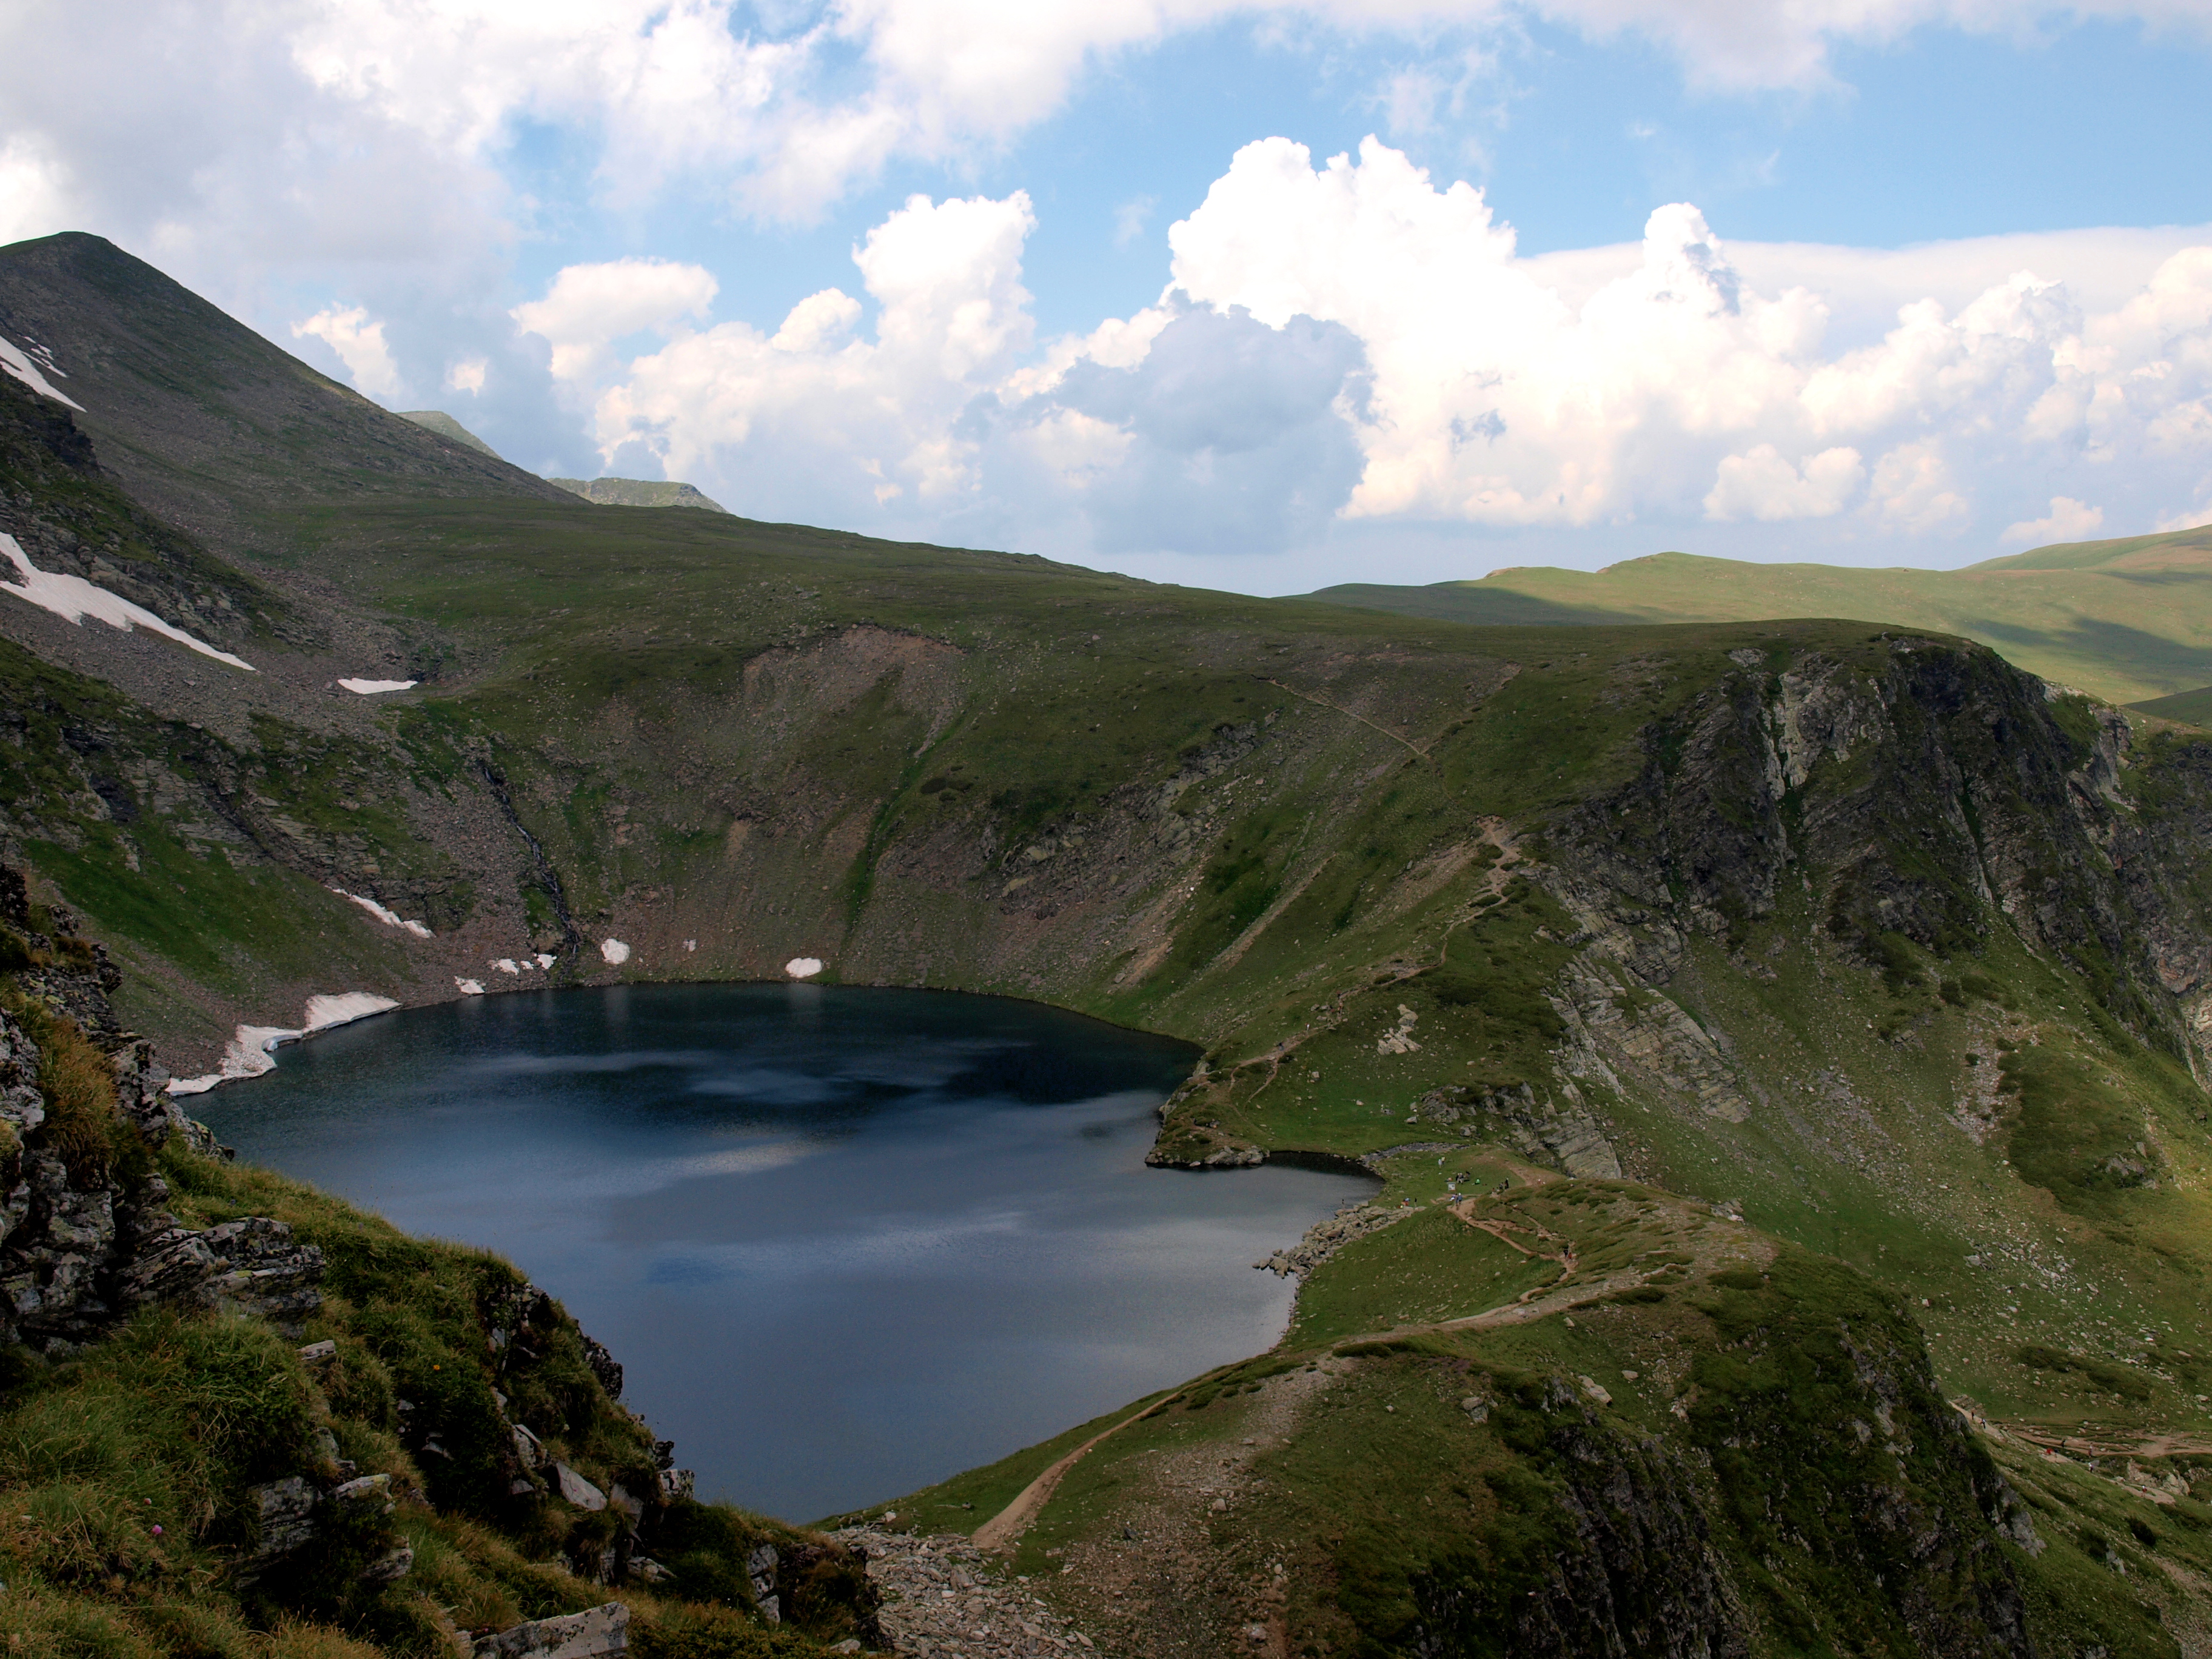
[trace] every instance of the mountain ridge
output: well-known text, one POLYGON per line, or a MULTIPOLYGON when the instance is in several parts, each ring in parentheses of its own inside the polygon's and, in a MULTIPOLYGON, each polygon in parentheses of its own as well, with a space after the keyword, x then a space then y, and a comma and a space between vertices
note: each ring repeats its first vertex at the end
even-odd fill
POLYGON ((585 500, 601 505, 659 507, 684 507, 723 513, 729 511, 687 483, 604 477, 591 480, 557 478, 550 481, 585 500))
POLYGON ((104 463, 145 506, 197 536, 233 540, 265 552, 278 545, 265 516, 273 510, 392 493, 550 498, 553 487, 495 458, 468 456, 309 367, 101 237, 67 233, 0 249, 0 337, 41 344, 64 372, 104 463))
POLYGON ((1671 552, 1645 556, 1588 573, 1542 566, 1503 568, 1480 579, 1411 587, 1346 583, 1302 598, 1470 623, 1597 626, 1637 623, 1753 621, 1775 617, 1832 617, 1957 635, 1988 646, 2031 672, 2126 704, 2183 693, 2212 683, 2212 526, 2197 530, 2039 549, 1952 570, 1753 562, 1671 552), (2159 592, 2155 612, 2146 617, 2146 587, 2159 592))

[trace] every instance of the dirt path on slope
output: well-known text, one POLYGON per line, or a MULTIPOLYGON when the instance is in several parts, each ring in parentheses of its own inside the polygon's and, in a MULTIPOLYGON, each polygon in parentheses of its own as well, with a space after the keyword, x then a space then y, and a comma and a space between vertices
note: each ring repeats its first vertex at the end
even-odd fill
POLYGON ((1011 1547, 1049 1500, 1067 1473, 1100 1443, 1133 1424, 1179 1402, 1184 1396, 1182 1390, 1130 1415, 1064 1455, 1024 1487, 1006 1507, 975 1529, 970 1537, 977 1547, 994 1550, 1011 1547))
POLYGON ((1346 1362, 1326 1358, 1315 1370, 1289 1372, 1269 1380, 1244 1411, 1242 1437, 1233 1443, 1208 1437, 1187 1448, 1164 1449, 1126 1460, 1115 1469, 1117 1530, 1067 1547, 1054 1600, 1095 1635, 1103 1650, 1133 1659, 1216 1659, 1230 1654, 1291 1659, 1284 1608, 1291 1585, 1284 1561, 1263 1553, 1241 1560, 1215 1546, 1212 1524, 1260 1496, 1265 1483, 1253 1468, 1258 1458, 1290 1441, 1308 1409, 1348 1368, 1346 1362))

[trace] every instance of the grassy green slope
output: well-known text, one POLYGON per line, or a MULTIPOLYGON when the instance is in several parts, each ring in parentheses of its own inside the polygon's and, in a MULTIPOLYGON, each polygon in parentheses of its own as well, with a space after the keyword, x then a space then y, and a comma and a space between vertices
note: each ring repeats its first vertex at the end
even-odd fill
MULTIPOLYGON (((1036 996, 1207 1044, 1211 1069, 1171 1112, 1163 1146, 1182 1157, 1254 1146, 1358 1155, 1474 1127, 1416 1107, 1509 1087, 1559 1088, 1562 988, 1579 963, 1622 977, 1573 1021, 1619 1018, 1613 1084, 1584 1074, 1580 1093, 1626 1169, 1682 1193, 1741 1201, 1763 1226, 1910 1283, 1928 1302, 1950 1376, 2010 1411, 2078 1412, 2061 1374, 2015 1364, 2020 1341, 2106 1348, 2202 1313, 2193 1275, 2208 1148, 2189 1072, 2112 1023, 2124 988, 1984 919, 1936 947, 1899 943, 1887 960, 1789 885, 1711 938, 1693 930, 1671 969, 1590 952, 1590 920, 1562 908, 1557 879, 1584 860, 1547 830, 1610 798, 1604 821, 1627 824, 1668 732, 1698 722, 1720 685, 1750 685, 1730 651, 1876 682, 1902 661, 1876 632, 1851 625, 1494 630, 1161 589, 1030 559, 912 547, 701 515, 444 504, 366 508, 314 520, 311 563, 494 664, 472 684, 393 717, 403 757, 461 788, 477 757, 495 768, 551 865, 591 974, 601 936, 630 943, 634 978, 769 976, 790 956, 817 955, 845 982, 924 982, 1036 996), (2053 1134, 2023 1109, 2026 1073, 1990 1091, 1986 1129, 1960 1103, 2024 1042, 2113 1084, 2097 1127, 2038 1164, 2015 1140, 2053 1134), (1680 1048, 1683 1013, 1731 1045, 1712 1061, 1680 1048), (2135 1178, 2081 1173, 2115 1157, 2143 1166, 2135 1178), (1699 1091, 1723 1086, 1737 1107, 1709 1111, 1699 1091), (1412 1050, 1384 1044, 1411 1016, 1412 1050)), ((112 830, 87 822, 78 849, 33 849, 70 899, 112 930, 137 939, 112 830)), ((1856 757, 1823 762, 1794 812, 1839 790, 1914 807, 1856 757)), ((546 944, 563 936, 518 846, 515 879, 546 944)), ((1731 860, 1703 819, 1672 832, 1723 872, 1731 860)), ((272 765, 260 787, 295 794, 308 780, 272 765)), ((2154 1411, 2195 1422, 2194 1401, 2161 1393, 2154 1411)), ((1677 857, 1661 848, 1621 854, 1636 868, 1677 857)), ((1808 864, 1790 883, 1838 878, 1808 864)))
MULTIPOLYGON (((1307 1285, 1342 1313, 1369 1312, 1363 1337, 1296 1327, 1276 1353, 1219 1370, 1123 1414, 1123 1425, 1067 1471, 1019 1542, 1015 1565, 1119 1653, 1195 1656, 1249 1642, 1304 1654, 1685 1652, 1808 1654, 2028 1650, 2166 1656, 2197 1628, 2188 1586, 2212 1564, 2212 1508, 2042 1456, 2028 1443, 1972 1437, 1940 1395, 1908 1306, 1867 1277, 1666 1195, 1616 1182, 1511 1185, 1455 1215, 1431 1209, 1349 1246, 1307 1285), (1404 1318, 1407 1279, 1475 1242, 1507 1249, 1469 1222, 1502 1226, 1537 1249, 1575 1251, 1542 1294, 1493 1277, 1474 1318, 1431 1309, 1404 1318)), ((965 1530, 1110 1422, 1107 1420, 890 1504, 905 1528, 965 1530)))
MULTIPOLYGON (((605 509, 587 520, 442 507, 376 509, 330 522, 319 561, 382 601, 498 652, 499 669, 432 711, 451 732, 482 734, 587 927, 630 941, 637 977, 774 974, 788 955, 820 955, 845 981, 922 981, 1038 996, 1206 1042, 1213 1068, 1170 1114, 1166 1145, 1194 1155, 1242 1144, 1358 1155, 1440 1132, 1407 1119, 1429 1097, 1555 1078, 1565 1025, 1553 1007, 1580 927, 1548 890, 1540 827, 1642 787, 1655 732, 1692 720, 1741 653, 1878 677, 1898 659, 1879 634, 1853 625, 1495 631, 1160 589, 1011 556, 872 545, 825 532, 605 509), (1415 1051, 1378 1049, 1410 1012, 1415 1051)), ((1678 1006, 1733 1045, 1716 1073, 1742 1102, 1741 1118, 1701 1109, 1672 1061, 1582 1088, 1627 1167, 1678 1192, 1741 1201, 1762 1225, 1913 1285, 1957 1382, 2010 1408, 2073 1411, 2060 1376, 2014 1362, 2021 1340, 2112 1346, 2203 1313, 2193 1272, 2160 1251, 2203 1233, 2196 1191, 2212 1167, 2190 1073, 2112 1024, 2094 978, 2003 928, 1876 961, 1788 888, 1724 939, 1692 937, 1663 994, 1623 978, 1621 1043, 1657 1043, 1678 1006), (2005 1071, 2009 1043, 2113 1078, 2108 1127, 2037 1164, 2021 1140, 2053 1133, 2018 1108, 2020 1068, 1990 1092, 1993 1133, 1960 1105, 1978 1080, 2005 1071), (2172 1171, 2142 1183, 2080 1173, 2149 1134, 2172 1171)), ((1840 758, 1805 786, 1893 794, 1840 758)), ((2185 1392, 2160 1395, 2159 1412, 2197 1420, 2185 1392)))
POLYGON ((1499 571, 1481 579, 1413 588, 1352 584, 1322 590, 1313 599, 1468 623, 1584 625, 1631 622, 1717 622, 1793 617, 1838 617, 1961 635, 1990 646, 2031 672, 2124 703, 2189 690, 2212 680, 2212 529, 2046 548, 1953 571, 1741 562, 1670 552, 1623 562, 1593 574, 1539 567, 1499 571))
POLYGON ((2201 726, 2212 726, 2212 686, 2160 697, 2143 700, 2130 706, 2142 713, 2185 724, 2201 726))
POLYGON ((547 500, 557 495, 552 486, 499 459, 428 431, 322 375, 147 264, 99 237, 71 233, 0 246, 0 336, 47 347, 65 378, 55 384, 85 409, 81 422, 99 445, 102 464, 124 479, 141 502, 200 538, 273 550, 264 514, 306 501, 459 495, 547 500))

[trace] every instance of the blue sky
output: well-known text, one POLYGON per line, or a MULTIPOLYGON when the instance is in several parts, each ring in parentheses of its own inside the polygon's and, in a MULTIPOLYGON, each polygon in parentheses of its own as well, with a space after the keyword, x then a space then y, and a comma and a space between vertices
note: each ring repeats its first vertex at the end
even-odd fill
POLYGON ((1746 557, 1952 565, 2052 541, 2212 520, 2212 251, 2208 0, 2056 9, 1988 0, 1823 0, 1784 9, 1677 0, 1230 6, 1213 0, 1118 0, 1056 11, 991 0, 863 0, 755 8, 719 1, 260 0, 225 9, 31 3, 0 23, 0 49, 50 68, 0 106, 0 239, 78 228, 106 233, 391 406, 441 406, 538 471, 684 476, 738 510, 891 535, 1010 545, 1170 579, 1273 592, 1346 579, 1427 580, 1533 562, 1590 566, 1668 546, 1746 557))

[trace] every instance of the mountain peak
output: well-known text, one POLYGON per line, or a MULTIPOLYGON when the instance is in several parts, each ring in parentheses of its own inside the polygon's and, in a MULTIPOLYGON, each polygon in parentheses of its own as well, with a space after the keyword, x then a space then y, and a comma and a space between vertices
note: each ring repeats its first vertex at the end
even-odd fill
POLYGON ((255 547, 283 538, 273 514, 317 505, 395 498, 514 497, 566 500, 534 475, 423 429, 339 384, 104 237, 66 233, 0 247, 0 337, 35 340, 49 356, 105 465, 146 507, 191 532, 255 547))

